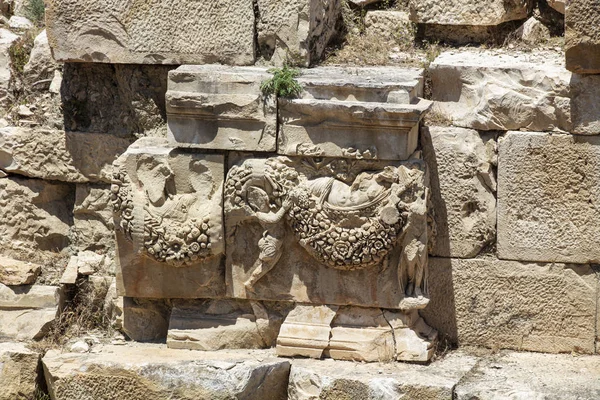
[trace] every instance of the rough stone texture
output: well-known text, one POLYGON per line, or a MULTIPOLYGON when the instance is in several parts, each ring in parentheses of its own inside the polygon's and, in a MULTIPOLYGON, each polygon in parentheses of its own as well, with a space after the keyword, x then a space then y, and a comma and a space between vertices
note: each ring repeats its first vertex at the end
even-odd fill
POLYGON ((390 40, 399 39, 399 35, 405 32, 410 24, 408 13, 400 11, 378 10, 374 10, 372 11, 368 11, 364 19, 365 35, 371 35, 390 40))
POLYGON ((594 399, 600 397, 600 357, 594 356, 550 355, 529 353, 504 352, 495 356, 488 356, 478 363, 472 372, 458 383, 455 390, 457 400, 488 399, 559 399, 569 400, 594 399))
POLYGON ((169 308, 165 302, 157 300, 139 299, 124 297, 122 300, 122 330, 130 339, 141 342, 150 341, 164 340, 167 336, 169 321, 169 308))
POLYGON ((111 183, 113 170, 112 164, 129 146, 130 141, 105 134, 80 133, 66 132, 59 130, 37 129, 8 127, 0 130, 0 168, 6 172, 23 175, 34 178, 80 183, 93 182, 102 182, 111 183))
POLYGON ((0 392, 0 400, 26 400, 33 399, 34 397, 38 375, 38 366, 40 355, 26 348, 24 344, 20 343, 0 343, 0 383, 2 384, 0 392))
POLYGON ((499 258, 532 261, 579 263, 600 263, 600 255, 597 249, 600 244, 600 188, 597 184, 600 180, 600 137, 585 137, 569 135, 554 135, 543 133, 509 132, 499 143, 498 198, 498 254, 499 258))
POLYGON ((63 70, 63 84, 61 90, 62 105, 64 116, 64 126, 67 131, 99 133, 109 133, 116 136, 131 138, 136 136, 151 135, 166 124, 165 94, 167 90, 167 79, 169 70, 174 66, 148 65, 113 65, 82 63, 65 63, 63 70))
POLYGON ((436 227, 434 245, 429 253, 436 256, 466 258, 474 257, 485 247, 496 239, 496 181, 493 169, 496 143, 492 138, 486 142, 475 130, 449 127, 424 127, 422 131, 422 144, 425 160, 428 165, 432 190, 433 213, 436 227))
POLYGON ((89 399, 100 400, 125 399, 137 400, 150 399, 162 400, 175 399, 187 400, 208 399, 241 399, 256 400, 265 399, 282 400, 286 398, 287 382, 290 366, 288 361, 274 358, 272 351, 256 351, 249 355, 247 351, 207 352, 172 350, 156 345, 150 346, 100 346, 98 354, 79 354, 71 353, 61 354, 57 351, 49 351, 43 359, 44 371, 49 390, 53 400, 89 399))
POLYGON ((600 95, 600 75, 580 75, 574 74, 571 80, 571 94, 572 98, 571 109, 571 117, 573 124, 573 128, 571 133, 585 135, 600 135, 600 104, 597 100, 600 95))
POLYGON ((27 259, 35 262, 43 256, 39 251, 46 252, 61 250, 69 245, 69 228, 72 224, 73 188, 66 184, 59 184, 33 179, 26 179, 7 177, 0 180, 0 244, 3 254, 21 259, 27 259))
POLYGON ((470 345, 554 353, 565 352, 594 353, 596 306, 599 279, 588 265, 532 264, 486 258, 468 260, 429 258, 430 274, 437 279, 430 279, 430 306, 421 312, 425 320, 433 327, 439 330, 441 335, 463 346, 470 345))
POLYGON ((571 73, 563 68, 563 56, 556 52, 512 53, 476 49, 444 52, 432 63, 430 68, 434 105, 432 113, 440 115, 458 126, 482 130, 515 130, 522 129, 534 131, 571 130, 572 126, 570 115, 571 94, 570 89, 571 73))
POLYGON ((26 340, 39 339, 44 336, 57 316, 63 301, 61 288, 51 286, 16 286, 10 287, 0 284, 0 339, 26 340))
POLYGON ((72 232, 73 244, 77 249, 82 250, 100 251, 113 254, 115 247, 114 230, 114 226, 112 210, 110 186, 106 185, 93 185, 77 184, 76 189, 75 204, 73 212, 73 224, 72 232))
POLYGON ((54 62, 45 29, 35 38, 33 47, 31 51, 29 59, 23 70, 27 84, 32 85, 32 88, 36 90, 46 90, 50 87, 51 81, 40 82, 44 80, 49 80, 53 78, 55 71, 58 67, 58 63, 54 62))
MULTIPOLYGON (((7 106, 12 97, 9 91, 9 86, 12 74, 10 64, 9 48, 19 37, 19 36, 6 29, 0 28, 0 105, 7 106)), ((5 111, 0 112, 0 116, 4 116, 5 111)))
POLYGON ((259 15, 256 26, 259 50, 263 57, 275 64, 282 65, 288 60, 300 65, 307 66, 319 60, 330 40, 336 32, 336 25, 341 9, 341 0, 292 0, 288 1, 272 0, 257 0, 259 15))
POLYGON ((269 309, 259 302, 248 302, 232 300, 198 300, 194 301, 174 300, 170 318, 167 345, 170 348, 205 350, 238 349, 246 348, 251 349, 267 348, 273 346, 284 317, 278 312, 269 309))
POLYGON ((191 64, 219 63, 245 65, 254 63, 254 28, 255 20, 252 0, 198 1, 173 0, 141 4, 131 0, 115 4, 109 0, 91 0, 87 1, 69 0, 51 0, 46 5, 46 21, 49 39, 55 58, 59 61, 68 61, 134 64, 191 64))
POLYGON ((319 399, 330 400, 338 399, 395 400, 402 398, 414 400, 445 400, 453 398, 453 390, 455 386, 476 364, 478 358, 458 352, 445 357, 440 361, 435 361, 429 365, 415 365, 399 363, 388 363, 372 365, 343 361, 294 360, 291 368, 288 389, 288 399, 293 400, 315 400, 319 399))
POLYGON ((563 14, 565 14, 566 6, 566 0, 547 0, 548 5, 549 5, 554 9, 559 12, 563 14))
POLYGON ((20 31, 22 32, 26 30, 30 29, 34 27, 33 23, 27 18, 22 16, 12 15, 9 20, 8 23, 9 28, 14 31, 20 31))
POLYGON ((276 100, 274 96, 265 97, 260 88, 262 82, 272 77, 265 68, 237 67, 227 67, 220 65, 203 65, 201 66, 183 66, 169 73, 169 89, 166 95, 169 133, 168 138, 180 146, 226 150, 261 151, 276 151, 277 121, 276 100))
POLYGON ((267 159, 252 158, 242 159, 229 169, 224 191, 224 204, 227 239, 227 269, 229 294, 236 298, 335 305, 355 305, 409 310, 426 306, 427 230, 426 200, 428 196, 425 179, 424 162, 416 159, 401 163, 337 159, 272 157, 267 159))
POLYGON ((168 146, 165 139, 144 138, 139 140, 117 161, 118 171, 111 189, 116 230, 118 282, 119 295, 130 297, 159 298, 208 298, 219 297, 225 294, 224 270, 222 260, 224 249, 222 214, 222 188, 225 168, 223 155, 194 153, 168 146))
POLYGON ((406 160, 415 151, 418 140, 418 123, 431 106, 431 102, 417 99, 422 89, 422 70, 413 69, 353 68, 328 67, 310 70, 298 79, 304 90, 300 99, 288 100, 279 98, 279 135, 278 154, 353 158, 363 159, 406 160))
POLYGON ((479 25, 496 25, 508 21, 527 18, 530 1, 526 0, 505 1, 501 0, 445 0, 441 1, 435 0, 410 0, 409 3, 411 21, 418 23, 448 25, 470 25, 474 26, 479 25))
POLYGON ((34 283, 41 271, 41 266, 39 265, 0 256, 0 283, 9 286, 30 285, 34 283))
POLYGON ((550 39, 550 33, 549 29, 545 26, 538 20, 534 17, 530 17, 516 32, 516 35, 524 42, 533 45, 540 44, 550 39))
POLYGON ((600 73, 600 12, 596 0, 571 0, 566 7, 565 16, 565 38, 566 68, 578 74, 595 74, 600 73))

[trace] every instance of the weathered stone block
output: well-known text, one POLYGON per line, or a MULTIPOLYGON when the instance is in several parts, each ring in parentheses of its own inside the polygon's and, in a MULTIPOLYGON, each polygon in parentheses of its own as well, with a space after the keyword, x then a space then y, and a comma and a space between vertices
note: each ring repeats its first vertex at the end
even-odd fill
POLYGON ((272 157, 268 159, 243 159, 230 169, 225 185, 225 218, 227 234, 227 264, 229 292, 235 298, 280 301, 293 301, 306 303, 408 309, 424 307, 427 302, 423 290, 425 286, 427 247, 427 204, 428 190, 425 185, 424 163, 419 160, 393 163, 362 160, 272 157))
POLYGON ((39 265, 12 259, 10 258, 0 256, 0 283, 9 286, 30 285, 34 283, 41 270, 41 266, 39 265))
POLYGON ((496 181, 493 169, 496 143, 492 138, 485 142, 475 130, 449 127, 424 127, 422 131, 422 142, 424 157, 429 169, 432 192, 433 213, 436 227, 434 244, 431 255, 464 258, 474 257, 487 245, 496 239, 496 181))
MULTIPOLYGON (((7 106, 12 96, 9 91, 9 87, 11 80, 12 73, 11 73, 9 49, 14 42, 20 37, 7 29, 0 29, 0 103, 3 107, 7 106)), ((6 114, 5 113, 4 109, 1 114, 2 115, 6 114)))
POLYGON ((534 131, 571 130, 571 94, 570 89, 571 73, 564 68, 562 55, 557 52, 501 54, 492 51, 472 50, 444 52, 432 63, 430 68, 434 105, 431 113, 437 114, 458 126, 482 130, 515 130, 522 129, 534 131))
POLYGON ((167 347, 172 348, 201 350, 242 349, 256 349, 272 347, 275 343, 281 325, 283 321, 283 316, 277 312, 269 309, 259 302, 250 302, 231 300, 175 300, 171 311, 167 341, 167 347))
POLYGON ((288 396, 290 400, 342 399, 396 400, 400 398, 409 398, 413 400, 439 400, 452 398, 455 385, 477 364, 477 358, 458 352, 449 355, 427 366, 398 363, 379 363, 375 369, 372 365, 361 363, 342 361, 294 360, 289 377, 288 396))
POLYGON ((73 232, 74 246, 80 250, 102 251, 110 254, 114 253, 115 245, 113 215, 112 210, 110 185, 95 185, 77 184, 76 189, 75 204, 73 212, 73 232))
POLYGON ((109 0, 80 1, 76 0, 50 0, 46 6, 46 15, 48 36, 56 61, 73 61, 136 64, 161 64, 218 63, 246 65, 254 62, 254 29, 255 19, 252 0, 200 1, 174 0, 140 4, 134 1, 122 1, 117 4, 109 0))
POLYGON ((336 32, 336 25, 341 9, 341 0, 292 0, 288 1, 270 0, 257 0, 259 15, 256 27, 258 44, 261 55, 275 64, 282 65, 288 60, 306 67, 319 60, 330 40, 336 32))
POLYGON ((0 284, 0 339, 7 339, 24 340, 39 339, 45 335, 57 316, 63 302, 62 292, 60 288, 52 286, 18 286, 10 287, 0 284))
POLYGON ((595 74, 600 73, 600 27, 599 23, 600 15, 600 11, 597 1, 593 0, 571 0, 566 7, 565 16, 565 36, 566 68, 576 73, 583 74, 595 74))
POLYGON ((600 137, 585 137, 569 135, 554 135, 543 133, 509 132, 499 143, 498 194, 498 254, 499 258, 529 261, 581 263, 600 263, 600 210, 598 206, 600 197, 600 137))
POLYGON ((272 352, 264 351, 248 354, 248 350, 241 352, 206 352, 171 350, 159 345, 135 346, 101 346, 96 354, 61 353, 54 350, 49 351, 43 358, 44 373, 50 394, 54 400, 67 400, 81 398, 82 392, 97 400, 124 399, 149 399, 164 400, 176 398, 183 399, 285 399, 290 365, 289 361, 273 358, 272 352))
POLYGON ((113 171, 112 164, 129 146, 130 141, 105 134, 80 133, 66 132, 60 130, 34 129, 9 127, 0 129, 0 168, 6 172, 18 174, 40 179, 82 183, 89 182, 111 182, 113 171))
POLYGON ((598 284, 597 277, 588 265, 532 264, 486 258, 468 260, 429 258, 431 273, 437 279, 430 279, 431 304, 421 312, 426 321, 433 327, 439 330, 441 335, 457 341, 459 345, 471 345, 532 351, 556 353, 573 351, 587 353, 594 353, 596 307, 598 284))
POLYGON ((27 84, 31 85, 35 84, 32 89, 39 90, 46 90, 50 87, 51 81, 41 82, 42 81, 51 79, 55 76, 55 71, 58 67, 58 64, 53 58, 45 29, 35 38, 33 47, 31 51, 29 59, 23 70, 24 75, 26 78, 27 84))
POLYGON ((364 22, 366 35, 372 35, 390 40, 396 40, 399 34, 411 30, 409 16, 407 12, 400 11, 380 10, 367 11, 364 22))
POLYGON ((47 252, 60 250, 68 246, 70 225, 72 224, 73 188, 66 184, 52 183, 40 180, 7 177, 0 179, 0 245, 5 255, 22 258, 26 258, 35 262, 43 257, 43 252, 47 252))
POLYGON ((0 390, 0 400, 18 400, 33 399, 35 395, 38 372, 39 354, 26 348, 25 344, 19 343, 0 343, 0 382, 2 385, 2 390, 0 390))
POLYGON ((559 12, 563 14, 565 14, 566 8, 566 0, 547 0, 548 4, 549 5, 554 9, 559 12))
POLYGON ((117 284, 120 295, 130 297, 155 298, 210 298, 225 295, 225 280, 222 259, 224 248, 222 221, 222 187, 224 176, 224 156, 193 153, 167 146, 165 139, 140 139, 117 161, 119 170, 112 188, 115 217, 117 252, 117 284))
POLYGON ((571 106, 571 117, 573 124, 573 128, 571 133, 585 135, 600 135, 600 105, 597 100, 600 95, 600 75, 581 75, 573 74, 571 81, 571 95, 572 99, 571 106))
POLYGON ((467 375, 457 384, 454 398, 459 400, 515 398, 532 399, 554 398, 567 400, 592 399, 600 396, 600 382, 597 378, 600 373, 600 361, 597 356, 552 355, 545 354, 504 352, 496 356, 486 357, 477 364, 471 373, 467 375))
POLYGON ((499 0, 445 0, 441 1, 435 0, 410 0, 409 3, 411 20, 418 23, 448 25, 496 25, 508 21, 528 18, 528 9, 531 3, 529 0, 520 0, 508 2, 499 0))
POLYGON ((182 147, 191 147, 226 150, 265 151, 276 151, 277 111, 274 96, 265 97, 260 89, 261 83, 272 76, 263 68, 239 67, 229 67, 218 65, 203 65, 201 66, 183 66, 169 73, 169 89, 166 96, 169 134, 169 139, 182 147))
POLYGON ((169 309, 165 303, 160 300, 138 299, 124 297, 122 300, 122 320, 121 325, 122 330, 131 340, 144 342, 151 341, 164 340, 167 336, 169 321, 169 309))
POLYGON ((279 99, 279 133, 278 154, 362 159, 407 160, 416 149, 418 140, 418 124, 431 105, 429 101, 417 99, 422 89, 422 70, 366 68, 331 68, 312 69, 297 80, 304 87, 302 98, 293 100, 279 99))

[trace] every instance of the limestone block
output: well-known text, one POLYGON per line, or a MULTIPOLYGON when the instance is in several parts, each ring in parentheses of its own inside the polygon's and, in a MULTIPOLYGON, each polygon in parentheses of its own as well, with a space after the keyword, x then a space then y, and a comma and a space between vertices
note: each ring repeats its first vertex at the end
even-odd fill
POLYGON ((410 17, 413 22, 427 24, 452 25, 482 25, 486 26, 491 25, 498 25, 504 22, 527 18, 530 4, 530 0, 520 0, 508 2, 499 0, 445 0, 441 1, 435 0, 409 0, 410 17))
POLYGON ((130 339, 141 342, 150 341, 164 340, 167 336, 169 321, 169 310, 165 303, 159 300, 137 299, 124 297, 122 301, 122 330, 130 339))
POLYGON ((532 261, 579 263, 600 263, 598 248, 600 244, 600 189, 598 185, 600 168, 600 137, 585 137, 569 135, 553 135, 542 133, 509 132, 499 143, 498 195, 498 254, 499 258, 532 261))
POLYGON ((26 348, 24 343, 0 343, 0 381, 2 384, 2 390, 0 390, 0 400, 10 400, 33 399, 35 394, 38 371, 39 354, 26 348))
POLYGON ((25 76, 28 84, 31 85, 35 84, 32 88, 36 90, 47 90, 50 86, 51 81, 43 82, 40 81, 52 79, 59 64, 53 59, 45 28, 35 39, 33 47, 31 51, 29 59, 23 70, 25 76))
POLYGON ((60 250, 69 245, 69 229, 72 219, 73 189, 68 185, 38 180, 7 177, 0 180, 0 245, 5 255, 26 259, 37 260, 43 255, 40 253, 60 250))
POLYGON ((565 14, 566 6, 566 0, 547 0, 548 4, 549 5, 554 9, 559 12, 563 14, 565 14))
POLYGON ((364 21, 366 35, 373 35, 379 38, 384 38, 390 40, 394 40, 400 38, 397 36, 411 29, 408 12, 384 10, 373 10, 367 12, 364 21))
POLYGON ((39 339, 45 335, 57 316, 59 311, 62 307, 63 297, 61 288, 50 286, 16 286, 10 287, 0 284, 0 338, 19 340, 39 339))
POLYGON ((95 185, 77 184, 76 189, 75 204, 73 212, 73 227, 74 245, 80 250, 103 251, 112 254, 115 248, 113 214, 112 216, 111 192, 109 185, 95 185))
POLYGON ((424 318, 433 327, 439 330, 442 335, 455 340, 462 346, 471 345, 553 353, 569 352, 594 353, 597 288, 597 277, 588 265, 540 264, 498 260, 493 258, 470 259, 472 260, 429 258, 431 274, 437 278, 430 280, 431 305, 422 312, 424 318))
MULTIPOLYGON (((20 37, 7 29, 0 28, 0 105, 7 106, 12 96, 9 91, 9 86, 12 74, 10 64, 10 60, 9 49, 14 42, 20 37)), ((2 112, 3 115, 6 112, 2 112)))
POLYGON ((384 310, 383 314, 393 331, 394 337, 394 359, 398 361, 413 362, 426 362, 430 361, 434 354, 437 344, 438 332, 427 324, 416 309, 409 312, 403 312, 384 310))
POLYGON ((276 301, 294 301, 303 303, 408 309, 421 308, 427 305, 425 278, 427 263, 427 191, 423 162, 419 160, 395 163, 361 160, 274 157, 266 159, 250 158, 240 160, 230 168, 225 185, 224 205, 227 236, 227 269, 230 295, 235 298, 276 301))
POLYGON ((56 61, 68 61, 137 64, 193 64, 218 63, 245 65, 254 63, 254 26, 255 22, 253 2, 249 0, 204 1, 173 0, 140 4, 130 0, 115 4, 108 0, 51 0, 46 5, 46 21, 49 41, 56 61))
POLYGON ((597 356, 552 355, 545 354, 503 352, 496 356, 486 358, 476 365, 473 371, 457 384, 455 398, 459 400, 503 398, 540 399, 556 398, 568 400, 587 399, 597 398, 600 394, 600 382, 597 378, 600 373, 600 361, 597 356))
POLYGON ((265 97, 260 89, 261 83, 271 77, 265 68, 241 67, 226 67, 221 65, 181 66, 169 74, 168 91, 166 97, 169 134, 169 139, 181 146, 225 150, 276 151, 277 121, 276 103, 273 96, 265 97))
POLYGON ((233 300, 175 300, 171 312, 167 342, 167 346, 171 348, 201 350, 205 351, 227 349, 255 349, 273 347, 284 316, 272 312, 259 302, 245 302, 233 300))
POLYGON ((538 20, 534 17, 530 17, 516 32, 516 34, 522 41, 531 45, 540 44, 550 39, 550 32, 548 28, 538 20))
POLYGON ((565 16, 565 38, 566 68, 578 74, 596 74, 600 73, 600 26, 598 22, 600 15, 597 2, 593 0, 571 0, 566 7, 565 16))
POLYGON ((105 133, 130 139, 155 135, 166 122, 165 94, 167 90, 168 72, 175 66, 153 65, 138 65, 79 63, 67 63, 63 67, 62 87, 60 89, 65 130, 75 132, 105 133))
POLYGON ((375 68, 349 69, 329 67, 316 69, 299 78, 298 82, 305 88, 301 99, 279 99, 279 133, 278 153, 291 156, 298 155, 362 159, 405 160, 416 150, 418 139, 418 123, 431 106, 431 102, 417 99, 422 87, 422 71, 395 69, 387 71, 375 68), (358 77, 351 77, 353 71, 358 77))
POLYGON ((495 140, 489 140, 486 144, 483 138, 474 130, 450 127, 424 127, 422 131, 422 143, 425 159, 428 165, 432 189, 433 214, 435 219, 436 233, 432 255, 449 257, 468 258, 476 256, 483 248, 494 241, 496 236, 496 179, 493 171, 495 140))
POLYGON ((6 172, 23 175, 34 178, 82 183, 89 182, 111 182, 113 171, 112 163, 130 146, 127 140, 104 134, 81 133, 65 132, 61 130, 36 129, 9 127, 0 129, 0 168, 6 172))
POLYGON ((505 54, 487 50, 474 49, 444 52, 432 63, 430 69, 434 104, 432 112, 450 120, 454 125, 481 130, 517 130, 546 131, 559 130, 570 131, 572 127, 570 115, 571 99, 570 87, 571 73, 564 68, 562 55, 555 52, 542 52, 505 54))
POLYGON ((287 316, 282 326, 279 334, 277 338, 277 356, 291 357, 298 356, 309 357, 318 359, 322 357, 324 351, 329 345, 331 333, 331 323, 335 316, 338 309, 336 306, 298 304, 287 316))
POLYGON ((33 263, 21 261, 10 258, 0 256, 0 283, 8 286, 29 285, 34 284, 41 271, 41 266, 33 263))
POLYGON ((294 360, 289 377, 288 396, 290 400, 340 399, 396 400, 400 398, 405 398, 413 400, 433 400, 452 399, 454 386, 477 364, 477 358, 460 352, 454 352, 426 366, 413 364, 399 363, 382 363, 375 366, 368 364, 344 361, 299 360, 294 360))
POLYGON ((571 117, 573 124, 573 128, 571 133, 585 135, 596 135, 600 134, 600 105, 596 100, 600 94, 600 75, 580 75, 574 74, 571 80, 572 103, 571 108, 571 117))
POLYGON ((112 197, 115 220, 117 252, 117 283, 119 295, 130 297, 155 298, 209 298, 222 296, 225 292, 225 281, 222 257, 224 250, 222 219, 222 188, 224 176, 224 156, 213 154, 206 155, 168 147, 165 140, 147 138, 138 140, 117 162, 118 168, 112 188, 112 197))
POLYGON ((271 0, 257 0, 259 15, 256 28, 259 50, 266 59, 277 65, 282 65, 288 60, 300 65, 308 66, 319 60, 330 40, 336 32, 336 25, 341 9, 341 0, 293 0, 289 1, 271 0))
POLYGON ((155 400, 182 399, 284 399, 286 395, 287 382, 290 366, 288 361, 274 358, 270 351, 248 354, 248 350, 241 352, 204 352, 167 349, 160 345, 99 346, 99 353, 67 353, 51 350, 43 358, 44 373, 51 397, 55 400, 67 400, 81 398, 82 392, 94 399, 100 400, 123 399, 151 399, 155 400))

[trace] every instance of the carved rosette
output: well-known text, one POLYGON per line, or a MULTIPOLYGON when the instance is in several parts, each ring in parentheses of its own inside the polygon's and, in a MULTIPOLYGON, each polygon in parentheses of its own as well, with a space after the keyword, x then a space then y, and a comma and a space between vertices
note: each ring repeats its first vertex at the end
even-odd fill
MULTIPOLYGON (((181 222, 159 218, 151 214, 146 205, 143 212, 143 237, 142 242, 144 254, 158 261, 177 267, 189 265, 205 258, 212 256, 212 246, 209 231, 211 225, 208 216, 201 219, 194 218, 181 222)), ((113 211, 118 220, 118 227, 128 239, 135 241, 134 204, 131 182, 127 175, 124 171, 117 169, 111 188, 111 199, 113 206, 113 211)), ((183 208, 182 212, 187 212, 185 203, 177 206, 183 208)))

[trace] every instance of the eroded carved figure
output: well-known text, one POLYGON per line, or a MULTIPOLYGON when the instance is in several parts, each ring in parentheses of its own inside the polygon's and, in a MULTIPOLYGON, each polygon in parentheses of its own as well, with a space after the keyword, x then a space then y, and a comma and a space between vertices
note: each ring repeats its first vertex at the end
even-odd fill
POLYGON ((225 212, 230 236, 235 235, 236 227, 248 220, 257 220, 264 231, 257 244, 260 252, 248 278, 244 283, 245 289, 253 292, 255 284, 274 268, 281 257, 287 229, 291 229, 297 242, 306 250, 320 266, 344 272, 393 267, 397 268, 398 287, 402 289, 406 298, 403 308, 423 308, 427 303, 427 208, 428 190, 424 183, 424 173, 421 161, 398 163, 394 166, 371 160, 350 160, 344 159, 275 157, 267 159, 249 159, 231 168, 225 186, 225 212))

